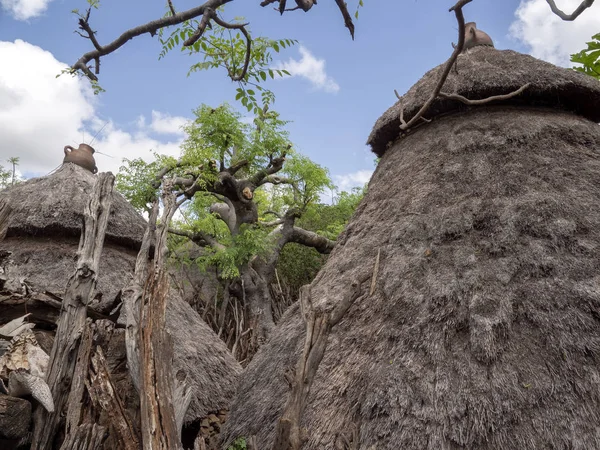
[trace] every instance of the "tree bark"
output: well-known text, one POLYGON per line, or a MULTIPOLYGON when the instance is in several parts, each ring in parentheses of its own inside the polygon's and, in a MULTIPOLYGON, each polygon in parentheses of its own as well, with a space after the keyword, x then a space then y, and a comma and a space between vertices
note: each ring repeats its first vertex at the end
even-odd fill
MULTIPOLYGON (((115 177, 109 172, 98 175, 89 203, 85 207, 83 228, 78 252, 79 256, 76 270, 68 282, 62 310, 59 318, 56 335, 52 349, 46 378, 54 399, 55 413, 48 413, 42 408, 37 408, 34 417, 34 431, 31 450, 44 450, 51 449, 54 438, 62 420, 74 374, 77 353, 87 316, 87 305, 92 299, 97 277, 100 256, 102 251, 112 198, 112 191, 115 177)), ((91 436, 104 436, 96 425, 90 428, 91 436)))
POLYGON ((180 429, 191 400, 191 393, 184 373, 172 374, 173 349, 170 335, 166 330, 166 308, 170 284, 166 271, 168 225, 178 206, 173 191, 173 181, 163 181, 162 197, 164 208, 160 223, 157 227, 159 203, 155 198, 141 248, 138 254, 133 283, 123 291, 124 309, 119 321, 126 324, 126 341, 127 359, 133 383, 140 395, 141 423, 141 437, 144 449, 152 449, 177 450, 182 448, 180 438, 180 429), (152 245, 155 247, 153 260, 150 255, 152 245))
POLYGON ((104 411, 110 422, 110 429, 114 434, 114 441, 120 444, 120 449, 127 450, 138 450, 140 445, 138 436, 128 416, 111 379, 110 374, 106 360, 100 346, 97 346, 91 356, 91 363, 92 367, 89 371, 90 381, 88 387, 89 394, 95 406, 104 411))

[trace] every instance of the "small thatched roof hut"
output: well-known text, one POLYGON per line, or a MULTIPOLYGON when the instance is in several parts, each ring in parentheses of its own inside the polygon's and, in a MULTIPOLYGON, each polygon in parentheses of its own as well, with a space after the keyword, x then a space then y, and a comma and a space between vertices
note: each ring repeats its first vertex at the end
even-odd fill
MULTIPOLYGON (((27 286, 19 291, 26 295, 33 293, 51 293, 50 300, 62 297, 68 280, 75 268, 84 207, 93 189, 95 177, 92 173, 72 163, 65 163, 55 172, 45 177, 25 181, 0 193, 0 199, 8 200, 12 210, 6 238, 0 242, 0 262, 2 276, 0 288, 14 291, 27 286)), ((192 386, 193 397, 184 422, 188 425, 200 421, 207 416, 227 409, 233 396, 241 368, 223 343, 176 290, 171 289, 167 311, 167 328, 174 344, 174 374, 183 369, 192 386)), ((91 306, 95 312, 108 316, 111 310, 120 300, 120 290, 128 285, 132 278, 137 252, 147 223, 120 194, 115 191, 98 275, 96 301, 91 306)), ((122 395, 135 417, 136 395, 127 395, 127 389, 132 389, 125 363, 124 328, 116 328, 112 334, 107 357, 110 361, 122 395)), ((41 321, 46 329, 57 320, 59 309, 44 309, 44 317, 34 314, 32 319, 41 321)), ((31 312, 31 305, 29 311, 10 311, 14 316, 31 312)), ((0 317, 0 325, 14 317, 0 317)), ((45 346, 48 351, 51 343, 46 342, 45 346)))
MULTIPOLYGON (((531 82, 524 94, 501 104, 468 107, 455 101, 437 101, 426 117, 432 121, 399 138, 399 103, 378 120, 368 142, 381 158, 366 195, 312 287, 313 302, 336 304, 346 295, 353 280, 373 272, 377 251, 381 251, 375 293, 360 297, 332 333, 312 389, 301 427, 307 430, 305 449, 487 449, 600 448, 600 204, 600 93, 600 83, 590 77, 510 51, 480 46, 460 55, 443 91, 476 99, 509 92, 531 82)), ((258 448, 270 448, 276 423, 289 392, 285 372, 294 366, 304 344, 305 326, 296 305, 287 311, 270 341, 255 356, 242 379, 224 436, 227 443, 240 436, 256 435, 258 448)), ((441 67, 428 72, 402 99, 405 120, 410 119, 432 91, 441 67)))

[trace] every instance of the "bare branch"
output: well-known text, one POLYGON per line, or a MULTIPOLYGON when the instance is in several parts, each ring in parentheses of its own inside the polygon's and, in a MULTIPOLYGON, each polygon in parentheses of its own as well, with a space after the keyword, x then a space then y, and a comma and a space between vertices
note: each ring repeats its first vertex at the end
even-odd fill
POLYGON ((352 18, 347 8, 347 5, 344 0, 335 0, 337 5, 341 12, 344 19, 345 25, 348 28, 352 38, 354 41, 354 34, 355 28, 353 23, 352 18))
POLYGON ((463 49, 465 41, 465 25, 464 16, 461 8, 473 0, 461 0, 449 10, 454 11, 458 24, 458 42, 451 56, 446 63, 443 71, 434 89, 429 98, 416 114, 406 123, 400 125, 400 130, 405 131, 414 125, 415 125, 422 115, 426 113, 439 94, 446 80, 451 69, 459 55, 463 49))
MULTIPOLYGON (((91 40, 94 46, 97 50, 101 50, 102 47, 100 45, 95 36, 95 33, 91 28, 87 20, 88 20, 90 11, 88 8, 88 12, 85 19, 84 18, 80 18, 78 22, 79 22, 79 28, 87 33, 87 36, 83 36, 91 40)), ((81 33, 78 34, 82 35, 81 33)))
POLYGON ((173 16, 176 15, 176 12, 173 5, 172 0, 168 0, 168 5, 171 12, 173 16))
POLYGON ((554 0, 546 0, 550 7, 553 13, 565 21, 572 21, 576 19, 581 13, 592 6, 595 0, 583 0, 579 6, 575 10, 572 14, 567 14, 558 8, 554 0))
POLYGON ((204 12, 203 16, 197 29, 185 42, 184 40, 183 46, 191 46, 197 42, 201 37, 208 26, 211 18, 214 14, 214 10, 207 8, 204 12))
POLYGON ((336 242, 331 240, 311 231, 305 230, 294 225, 289 241, 292 242, 315 248, 319 252, 323 254, 329 254, 333 249, 336 243, 336 242))
MULTIPOLYGON (((281 157, 273 159, 266 168, 260 170, 253 176, 248 179, 249 182, 255 186, 259 186, 265 183, 263 180, 270 175, 274 174, 280 171, 283 167, 285 161, 286 153, 284 152, 281 157)), ((288 146, 288 150, 289 148, 292 146, 288 146)))
POLYGON ((148 33, 154 36, 159 29, 174 25, 180 24, 186 21, 197 17, 203 15, 206 9, 210 8, 214 10, 233 0, 207 0, 204 4, 176 14, 171 16, 164 17, 130 29, 121 34, 118 38, 106 45, 92 51, 86 53, 75 63, 70 67, 74 70, 82 70, 92 81, 98 81, 97 77, 92 73, 87 66, 89 62, 113 52, 135 37, 148 33))
POLYGON ((261 181, 257 186, 261 186, 268 183, 270 184, 277 185, 284 184, 295 185, 294 180, 291 179, 286 177, 281 177, 274 175, 270 175, 265 177, 261 180, 261 181))
POLYGON ((506 100, 514 97, 522 93, 526 89, 531 85, 528 83, 516 90, 508 94, 492 96, 485 98, 486 99, 471 100, 461 95, 457 94, 449 94, 440 92, 439 96, 442 98, 459 101, 467 105, 475 106, 476 105, 481 105, 500 100, 506 100))

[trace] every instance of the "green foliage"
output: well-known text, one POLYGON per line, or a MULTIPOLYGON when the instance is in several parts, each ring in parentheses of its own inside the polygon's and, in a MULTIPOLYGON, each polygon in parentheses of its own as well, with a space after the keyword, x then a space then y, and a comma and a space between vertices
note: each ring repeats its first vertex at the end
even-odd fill
POLYGON ((207 249, 206 254, 198 257, 195 262, 201 269, 206 270, 211 267, 216 267, 221 278, 226 279, 234 279, 240 276, 239 268, 248 262, 253 256, 262 256, 266 253, 270 246, 267 238, 267 231, 260 227, 246 224, 242 225, 239 233, 234 236, 229 235, 219 241, 226 247, 222 250, 207 249))
POLYGON ((132 205, 138 212, 148 211, 154 199, 158 193, 158 186, 155 185, 155 178, 161 167, 175 167, 177 162, 174 158, 161 155, 154 153, 155 159, 152 163, 147 163, 141 158, 131 160, 124 158, 124 165, 121 166, 119 172, 116 176, 116 187, 132 205))
POLYGON ((229 446, 227 450, 246 450, 247 448, 247 444, 245 438, 239 438, 234 441, 232 445, 229 446))
MULTIPOLYGON (((73 77, 77 77, 82 78, 86 76, 83 73, 70 67, 69 67, 62 70, 55 78, 59 78, 62 75, 67 74, 73 77)), ((94 96, 106 91, 99 84, 97 80, 89 80, 94 94, 94 96)), ((77 10, 72 11, 76 12, 77 10)))
POLYGON ((364 0, 359 0, 357 7, 357 8, 354 15, 357 20, 359 17, 359 9, 363 7, 364 5, 364 0))
MULTIPOLYGON (((262 85, 267 80, 290 75, 289 71, 272 69, 273 51, 277 53, 282 49, 295 45, 298 41, 290 39, 284 39, 274 40, 263 37, 252 37, 252 42, 249 62, 247 72, 238 82, 237 78, 241 77, 246 57, 247 43, 245 36, 238 30, 227 29, 212 22, 212 29, 206 31, 193 45, 184 47, 183 43, 193 36, 200 24, 200 20, 192 19, 184 23, 165 38, 162 28, 158 33, 162 49, 159 55, 159 59, 163 58, 172 50, 181 45, 181 51, 201 58, 200 62, 193 63, 188 72, 188 76, 195 72, 204 70, 220 68, 225 69, 228 75, 237 81, 239 86, 236 91, 236 99, 249 111, 257 115, 262 106, 274 103, 274 94, 262 85)), ((242 18, 238 18, 235 23, 241 24, 242 18)), ((169 10, 166 15, 172 15, 169 10)))
POLYGON ((593 41, 587 42, 587 48, 575 54, 571 54, 571 62, 581 64, 581 66, 576 66, 572 68, 600 80, 600 33, 593 35, 591 40, 593 41))
POLYGON ((0 189, 3 189, 11 185, 12 171, 6 169, 2 166, 0 166, 0 189))

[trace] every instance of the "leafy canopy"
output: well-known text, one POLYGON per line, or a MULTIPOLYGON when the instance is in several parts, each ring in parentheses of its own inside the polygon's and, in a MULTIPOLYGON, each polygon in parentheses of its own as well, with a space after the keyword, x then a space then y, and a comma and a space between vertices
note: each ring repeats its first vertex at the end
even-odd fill
MULTIPOLYGON (((243 120, 242 116, 227 104, 214 108, 204 104, 194 111, 195 119, 184 126, 186 137, 181 147, 181 156, 179 160, 163 155, 155 154, 156 160, 149 164, 140 158, 130 160, 126 159, 117 176, 117 188, 138 211, 147 211, 158 192, 157 173, 164 167, 170 168, 169 176, 193 176, 199 189, 192 199, 182 207, 180 218, 175 225, 178 229, 193 233, 202 233, 217 240, 219 247, 208 246, 205 253, 197 262, 203 267, 216 266, 224 278, 233 278, 239 276, 239 267, 255 256, 266 254, 272 243, 267 234, 272 228, 260 225, 273 219, 272 211, 282 215, 292 207, 303 213, 319 202, 320 194, 333 187, 327 169, 294 151, 285 127, 287 123, 274 111, 262 108, 251 124, 243 120), (220 172, 237 165, 241 168, 234 173, 237 180, 248 179, 271 165, 277 158, 284 161, 281 169, 269 176, 269 182, 258 186, 254 192, 253 202, 257 205, 259 218, 257 222, 241 226, 239 233, 234 235, 216 213, 211 211, 211 205, 224 200, 213 192, 220 172)), ((172 244, 182 244, 182 239, 171 239, 172 244)))
POLYGON ((575 54, 571 55, 571 62, 581 64, 581 66, 574 66, 573 69, 581 72, 600 80, 600 33, 599 33, 592 36, 592 41, 587 42, 587 48, 575 54))

